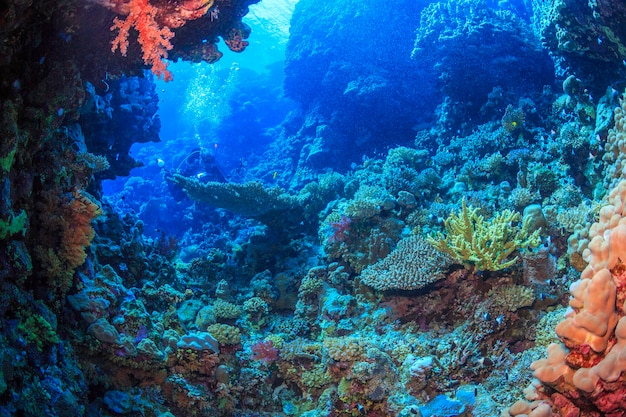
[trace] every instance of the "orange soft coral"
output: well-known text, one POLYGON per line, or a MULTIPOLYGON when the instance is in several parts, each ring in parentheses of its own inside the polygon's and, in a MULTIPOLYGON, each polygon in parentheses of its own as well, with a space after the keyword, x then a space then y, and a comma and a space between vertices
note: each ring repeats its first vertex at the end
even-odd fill
POLYGON ((63 238, 60 250, 60 255, 67 263, 71 270, 83 264, 86 258, 85 248, 89 246, 95 234, 94 230, 91 224, 92 221, 103 214, 99 205, 90 199, 86 192, 74 191, 72 194, 72 198, 64 208, 66 221, 62 222, 62 228, 61 233, 63 238))
POLYGON ((164 60, 168 55, 168 51, 172 49, 172 45, 170 41, 175 35, 168 26, 161 27, 155 19, 158 9, 150 4, 147 0, 131 0, 129 3, 129 12, 126 18, 123 20, 116 17, 111 28, 112 31, 118 30, 118 33, 112 43, 112 51, 115 52, 118 48, 122 55, 126 56, 128 45, 128 39, 130 28, 135 28, 138 32, 138 41, 142 48, 144 64, 151 66, 151 71, 158 77, 162 76, 165 81, 169 81, 173 79, 171 72, 167 68, 167 64, 164 60))
POLYGON ((63 294, 69 289, 74 271, 79 266, 83 264, 87 255, 85 250, 90 244, 95 234, 91 222, 103 213, 97 202, 96 204, 85 191, 75 190, 71 194, 59 195, 54 189, 40 192, 38 206, 41 234, 35 249, 35 254, 47 276, 51 287, 63 294))

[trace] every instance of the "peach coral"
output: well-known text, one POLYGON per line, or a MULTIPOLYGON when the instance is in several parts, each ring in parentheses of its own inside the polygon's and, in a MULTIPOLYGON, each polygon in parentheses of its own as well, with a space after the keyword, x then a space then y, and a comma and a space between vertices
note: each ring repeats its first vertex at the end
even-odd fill
POLYGON ((66 261, 71 270, 83 264, 86 258, 85 248, 89 246, 95 235, 94 229, 91 225, 92 221, 103 214, 101 209, 98 204, 91 200, 85 192, 77 191, 72 192, 72 198, 64 209, 66 216, 64 217, 67 221, 63 222, 61 226, 62 244, 59 255, 66 261))
MULTIPOLYGON (((622 180, 608 197, 608 205, 601 210, 599 221, 590 227, 589 235, 591 240, 583 255, 588 264, 578 281, 571 285, 570 309, 564 320, 555 329, 565 346, 553 344, 548 349, 548 358, 535 361, 532 366, 535 376, 544 384, 528 391, 527 396, 529 400, 542 400, 543 404, 550 403, 554 414, 563 416, 573 412, 593 412, 593 415, 622 416, 626 413, 626 378, 622 375, 626 368, 626 322, 624 301, 626 297, 625 268, 621 260, 626 260, 626 180, 622 180)), ((531 411, 528 415, 533 417, 541 414, 531 411)), ((516 416, 513 408, 508 412, 516 416)))

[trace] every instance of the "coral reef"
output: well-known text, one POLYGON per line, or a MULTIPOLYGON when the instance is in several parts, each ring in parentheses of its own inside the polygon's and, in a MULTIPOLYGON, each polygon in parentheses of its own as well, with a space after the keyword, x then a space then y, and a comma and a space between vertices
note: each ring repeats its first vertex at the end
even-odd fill
POLYGON ((587 412, 605 415, 619 415, 623 413, 624 404, 620 400, 624 388, 620 376, 624 369, 622 362, 619 358, 624 347, 624 301, 626 297, 623 280, 624 269, 621 259, 624 239, 623 220, 624 203, 626 199, 626 182, 622 181, 610 193, 607 206, 601 208, 599 221, 590 227, 590 243, 583 256, 588 263, 579 280, 571 285, 570 309, 563 320, 556 327, 556 332, 563 344, 552 343, 548 348, 548 357, 534 362, 532 366, 535 375, 543 385, 535 385, 527 392, 527 398, 534 401, 530 406, 520 402, 509 410, 511 416, 529 412, 519 410, 526 406, 531 415, 544 415, 554 408, 561 416, 583 409, 587 412))
POLYGON ((555 57, 555 68, 558 75, 574 75, 584 81, 585 86, 591 90, 592 94, 603 93, 606 87, 600 80, 617 79, 625 74, 618 63, 626 57, 625 38, 623 19, 624 5, 605 0, 595 1, 587 6, 583 6, 572 2, 560 0, 545 5, 537 9, 539 24, 538 30, 543 41, 555 57))
MULTIPOLYGON (((345 0, 323 3, 301 0, 294 10, 284 72, 286 94, 295 102, 260 123, 258 96, 228 85, 203 107, 190 100, 184 117, 197 117, 193 129, 223 129, 237 141, 263 140, 251 146, 249 162, 226 150, 224 160, 239 165, 220 182, 205 182, 173 171, 190 150, 173 140, 154 154, 152 145, 130 155, 131 144, 159 141, 156 77, 172 78, 167 60, 217 61, 219 37, 235 53, 248 49, 251 30, 242 20, 254 0, 97 0, 44 2, 12 1, 0 8, 0 255, 0 415, 288 416, 494 416, 526 394, 507 411, 508 415, 555 416, 623 416, 626 342, 624 240, 626 189, 623 164, 626 98, 616 90, 624 76, 623 5, 598 0, 584 7, 566 2, 437 2, 427 5, 398 0, 385 5, 345 0), (117 192, 103 195, 103 180, 131 174, 117 192), (550 55, 558 67, 555 81, 550 55)), ((245 69, 234 66, 199 93, 235 80, 245 69)), ((263 91, 273 113, 280 91, 263 91)), ((190 92, 216 74, 209 71, 190 88, 190 92)))
POLYGON ((452 131, 468 127, 468 118, 481 118, 481 103, 496 86, 504 94, 522 89, 526 92, 542 89, 545 84, 549 84, 552 78, 551 63, 547 53, 541 49, 539 40, 521 18, 507 10, 492 9, 485 1, 442 1, 429 4, 421 14, 419 26, 416 31, 415 42, 412 57, 416 60, 426 62, 437 70, 442 92, 446 98, 442 106, 446 107, 445 118, 439 118, 443 128, 452 131))
POLYGON ((288 96, 302 103, 303 111, 291 113, 285 139, 289 144, 274 144, 276 156, 288 152, 288 158, 273 158, 292 162, 281 165, 281 170, 292 175, 294 184, 302 185, 315 177, 314 173, 322 168, 345 169, 353 162, 359 162, 363 154, 387 151, 384 145, 387 137, 408 138, 414 125, 426 122, 437 101, 435 86, 436 76, 421 70, 423 65, 416 61, 407 61, 406 57, 411 51, 415 27, 414 20, 423 6, 414 2, 404 1, 382 13, 377 5, 364 3, 357 6, 349 0, 321 5, 311 0, 306 0, 295 7, 286 54, 285 92, 288 96), (385 28, 386 36, 373 36, 370 27, 385 28), (311 35, 311 27, 325 28, 323 36, 311 35), (355 6, 360 10, 357 17, 352 12, 355 6))

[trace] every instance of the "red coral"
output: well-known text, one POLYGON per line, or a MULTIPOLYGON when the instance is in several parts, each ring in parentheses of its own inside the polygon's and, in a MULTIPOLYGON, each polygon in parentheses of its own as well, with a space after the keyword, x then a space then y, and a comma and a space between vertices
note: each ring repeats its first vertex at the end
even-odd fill
POLYGON ((160 238, 156 239, 155 244, 155 249, 158 254, 168 259, 169 260, 173 260, 180 248, 178 239, 174 236, 166 236, 164 231, 162 230, 160 238))
POLYGON ((347 240, 349 233, 351 223, 351 219, 343 214, 341 218, 338 222, 331 222, 330 225, 333 231, 332 235, 328 239, 328 243, 338 243, 347 240))
MULTIPOLYGON (((594 366, 601 362, 604 356, 595 352, 594 352, 588 344, 583 344, 579 346, 571 346, 571 349, 566 358, 566 363, 574 369, 583 368, 589 368, 594 366)), ((609 341, 609 346, 614 345, 615 341, 614 339, 609 341)))
POLYGON ((251 358, 254 360, 258 360, 268 364, 273 362, 278 359, 279 350, 273 346, 273 342, 270 340, 266 341, 260 341, 251 346, 251 358))
POLYGON ((580 409, 572 403, 569 399, 562 395, 558 393, 554 393, 552 396, 552 400, 559 413, 558 415, 565 417, 576 417, 580 415, 580 409))
POLYGON ((155 20, 158 9, 150 4, 147 0, 130 0, 128 16, 123 20, 116 17, 111 28, 112 31, 118 30, 118 33, 112 43, 112 53, 119 49, 122 55, 126 56, 128 45, 128 39, 130 28, 135 28, 138 32, 138 41, 142 48, 144 64, 151 66, 152 73, 159 77, 162 76, 165 81, 169 81, 173 79, 171 72, 167 70, 167 65, 164 61, 172 47, 170 41, 175 35, 168 26, 161 27, 155 20))

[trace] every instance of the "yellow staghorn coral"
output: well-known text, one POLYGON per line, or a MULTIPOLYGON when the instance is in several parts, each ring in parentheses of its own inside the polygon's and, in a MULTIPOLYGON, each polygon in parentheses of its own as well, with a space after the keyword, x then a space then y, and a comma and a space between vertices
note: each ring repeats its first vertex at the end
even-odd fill
POLYGON ((484 270, 497 271, 514 265, 518 258, 509 259, 510 255, 517 250, 537 247, 540 243, 539 229, 531 233, 529 221, 526 217, 520 226, 516 224, 520 221, 521 215, 508 209, 498 213, 494 217, 487 221, 483 216, 478 214, 478 207, 468 207, 464 198, 461 212, 451 214, 445 222, 446 235, 439 232, 427 238, 430 243, 439 250, 450 255, 458 261, 471 264, 476 270, 484 270))

